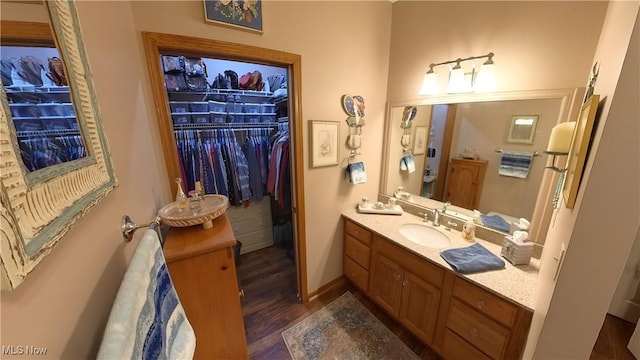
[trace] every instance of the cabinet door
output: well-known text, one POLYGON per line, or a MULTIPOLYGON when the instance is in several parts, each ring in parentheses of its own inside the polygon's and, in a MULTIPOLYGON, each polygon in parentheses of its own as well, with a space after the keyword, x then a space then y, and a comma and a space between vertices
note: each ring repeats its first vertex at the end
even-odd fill
POLYGON ((479 173, 479 169, 477 166, 454 161, 452 162, 447 187, 447 195, 446 199, 452 204, 460 207, 473 209, 477 206, 476 201, 476 196, 479 200, 477 193, 479 191, 477 182, 479 173))
POLYGON ((397 317, 400 308, 403 276, 404 270, 396 263, 380 253, 376 253, 374 259, 373 272, 370 278, 370 288, 372 298, 384 309, 390 314, 397 317))
POLYGON ((410 272, 405 271, 404 280, 402 284, 402 304, 400 308, 400 321, 423 341, 430 346, 433 341, 433 335, 438 317, 438 307, 440 304, 440 290, 410 272))
POLYGON ((428 345, 432 344, 435 327, 437 320, 439 306, 441 293, 437 288, 408 271, 405 271, 402 293, 402 303, 399 316, 400 321, 423 341, 428 345))

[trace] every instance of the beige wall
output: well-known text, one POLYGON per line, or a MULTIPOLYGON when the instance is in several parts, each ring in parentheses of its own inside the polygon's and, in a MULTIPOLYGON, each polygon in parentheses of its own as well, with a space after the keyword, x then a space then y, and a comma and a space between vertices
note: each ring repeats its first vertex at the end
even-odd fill
MULTIPOLYGON (((393 19, 388 96, 388 101, 394 102, 419 98, 417 94, 429 64, 493 52, 496 66, 497 91, 556 89, 585 86, 606 6, 606 2, 590 1, 497 1, 493 2, 479 1, 400 1, 393 4, 393 19)), ((446 82, 446 67, 436 67, 442 85, 446 82)))
POLYGON ((546 239, 537 289, 536 310, 525 355, 538 359, 584 359, 589 357, 640 225, 640 188, 637 183, 640 170, 640 145, 638 141, 640 130, 640 110, 638 85, 640 81, 640 19, 638 15, 639 1, 617 1, 610 4, 593 62, 599 61, 601 65, 595 92, 601 96, 598 124, 574 209, 559 208, 546 239), (568 249, 556 283, 553 278, 557 263, 555 259, 563 245, 568 249))
POLYGON ((138 1, 134 2, 80 1, 78 5, 81 24, 105 125, 120 186, 71 230, 58 247, 15 292, 2 294, 2 345, 32 345, 49 347, 49 358, 90 358, 95 356, 115 293, 135 245, 123 245, 119 231, 120 217, 126 213, 139 222, 148 221, 156 209, 171 199, 154 111, 140 34, 141 30, 161 32, 216 39, 292 52, 302 55, 303 154, 296 154, 304 159, 307 237, 308 291, 313 291, 342 274, 342 242, 340 213, 358 202, 363 195, 375 199, 379 186, 381 147, 385 109, 391 21, 391 3, 381 1, 367 2, 291 2, 263 1, 264 31, 263 35, 230 29, 205 23, 201 1, 138 1), (341 121, 341 139, 346 139, 348 130, 341 104, 342 94, 362 95, 367 102, 360 160, 365 162, 368 179, 367 184, 351 185, 344 180, 347 147, 340 149, 344 160, 340 166, 311 169, 308 162, 308 120, 328 120, 341 121))

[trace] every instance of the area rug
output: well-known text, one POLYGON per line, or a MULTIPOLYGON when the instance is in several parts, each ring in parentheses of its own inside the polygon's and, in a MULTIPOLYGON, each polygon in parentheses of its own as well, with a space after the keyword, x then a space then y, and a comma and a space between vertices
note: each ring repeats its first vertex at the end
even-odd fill
POLYGON ((282 333, 283 338, 291 356, 294 360, 321 359, 404 359, 418 359, 417 355, 413 352, 358 301, 349 291, 323 308, 282 333))

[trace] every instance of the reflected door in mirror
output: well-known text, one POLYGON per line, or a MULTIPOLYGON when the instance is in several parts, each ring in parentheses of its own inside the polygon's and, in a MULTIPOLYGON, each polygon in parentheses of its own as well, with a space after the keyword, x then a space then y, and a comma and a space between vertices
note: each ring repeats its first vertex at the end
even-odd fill
POLYGON ((476 209, 479 202, 487 164, 487 161, 478 160, 456 159, 454 157, 451 161, 447 178, 447 186, 445 200, 450 202, 453 205, 469 209, 476 209))

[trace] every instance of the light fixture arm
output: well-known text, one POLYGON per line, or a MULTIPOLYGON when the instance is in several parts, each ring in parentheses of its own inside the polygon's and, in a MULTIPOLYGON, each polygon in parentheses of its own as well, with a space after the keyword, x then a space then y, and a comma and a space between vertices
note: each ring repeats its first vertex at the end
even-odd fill
POLYGON ((479 56, 475 56, 464 58, 458 58, 454 60, 450 60, 438 63, 432 63, 428 66, 430 67, 429 72, 433 72, 433 67, 443 65, 451 64, 455 63, 459 64, 462 62, 470 60, 474 60, 478 59, 487 58, 487 62, 492 63, 494 63, 492 59, 495 53, 491 52, 487 54, 479 56))

